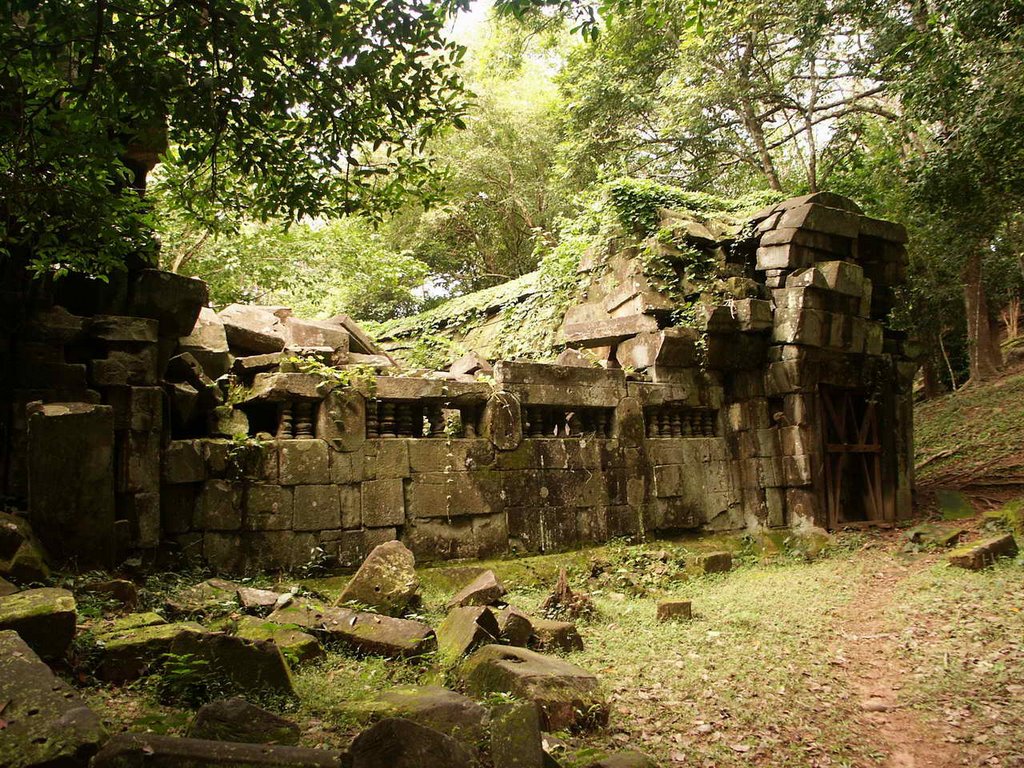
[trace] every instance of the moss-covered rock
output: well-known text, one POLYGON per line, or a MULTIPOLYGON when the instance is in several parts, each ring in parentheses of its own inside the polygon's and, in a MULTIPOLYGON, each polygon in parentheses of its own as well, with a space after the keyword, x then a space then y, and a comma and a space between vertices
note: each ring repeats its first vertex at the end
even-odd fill
POLYGON ((486 708, 463 695, 439 686, 400 686, 383 691, 370 699, 359 701, 349 713, 366 722, 389 717, 405 718, 447 734, 468 745, 475 747, 479 746, 485 735, 486 708))
POLYGON ((323 648, 315 637, 292 626, 288 626, 252 616, 240 616, 223 619, 211 625, 212 629, 229 633, 248 640, 272 641, 276 645, 292 666, 322 658, 325 654, 323 648))
POLYGON ((71 592, 56 587, 25 590, 0 599, 0 630, 15 630, 33 650, 45 659, 55 659, 63 657, 74 636, 77 617, 75 599, 71 592))
POLYGON ((0 512, 0 576, 8 577, 14 581, 23 584, 41 583, 49 580, 50 574, 44 550, 35 537, 28 522, 24 518, 7 513, 0 512))
POLYGON ((339 604, 356 603, 372 607, 389 615, 398 615, 411 605, 417 596, 418 580, 415 571, 415 560, 411 551, 400 542, 396 540, 376 546, 366 558, 339 598, 339 604))
POLYGON ((31 766, 84 766, 106 738, 106 732, 100 720, 68 685, 55 676, 26 643, 14 631, 0 631, 0 702, 4 702, 3 713, 4 727, 0 736, 0 764, 8 768, 27 768, 31 766))
POLYGON ((210 673, 222 679, 225 688, 242 692, 294 697, 295 692, 289 667, 277 645, 270 640, 252 640, 222 633, 210 633, 204 634, 182 633, 171 642, 170 653, 180 657, 186 656, 205 662, 210 673))
POLYGON ((256 706, 239 697, 231 697, 213 701, 200 708, 187 730, 187 736, 196 739, 262 744, 297 745, 301 730, 294 722, 256 706))
MULTIPOLYGON (((169 653, 173 642, 183 635, 201 635, 207 631, 196 622, 177 622, 132 626, 97 635, 97 642, 100 649, 100 659, 97 674, 101 679, 113 682, 124 682, 137 679, 159 664, 165 654, 169 653)), ((140 614, 139 617, 156 616, 156 614, 140 614)))
POLYGON ((1019 550, 1012 534, 1007 533, 965 545, 950 552, 947 559, 951 565, 971 570, 980 570, 992 564, 1000 557, 1011 557, 1016 556, 1019 550))

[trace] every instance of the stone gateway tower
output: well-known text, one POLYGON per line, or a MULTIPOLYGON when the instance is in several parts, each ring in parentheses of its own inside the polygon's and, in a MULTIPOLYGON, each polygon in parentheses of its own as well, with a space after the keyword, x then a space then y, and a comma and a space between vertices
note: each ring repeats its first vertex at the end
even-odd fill
MULTIPOLYGON (((150 270, 128 275, 124 286, 70 286, 26 301, 3 335, 3 492, 27 513, 53 554, 85 563, 110 563, 131 554, 200 559, 225 572, 296 567, 315 557, 337 566, 355 565, 376 544, 399 537, 423 560, 557 550, 616 537, 682 532, 886 523, 911 514, 913 349, 886 324, 905 271, 904 228, 865 216, 851 200, 822 192, 749 213, 657 207, 654 232, 613 231, 579 258, 568 294, 552 299, 544 269, 420 317, 395 320, 373 339, 345 315, 322 321, 299 320, 285 307, 206 308, 203 283, 150 270), (402 364, 428 329, 451 343, 448 370, 427 370, 402 364), (520 356, 500 354, 516 335, 545 342, 520 356)), ((7 280, 12 296, 29 294, 7 280)))

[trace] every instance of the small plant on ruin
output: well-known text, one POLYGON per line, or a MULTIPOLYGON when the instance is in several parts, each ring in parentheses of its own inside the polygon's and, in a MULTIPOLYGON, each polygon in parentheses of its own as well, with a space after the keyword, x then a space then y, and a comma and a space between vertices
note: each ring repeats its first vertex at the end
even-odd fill
POLYGON ((590 596, 583 592, 574 592, 569 586, 566 568, 560 568, 554 591, 544 601, 540 607, 540 612, 548 619, 567 620, 590 619, 596 615, 596 608, 590 596))
POLYGON ((285 361, 289 366, 294 368, 297 372, 319 376, 323 381, 324 394, 336 388, 360 388, 369 398, 374 395, 376 388, 376 369, 372 366, 359 364, 344 368, 338 368, 323 362, 315 357, 305 356, 290 356, 285 361))
POLYGON ((221 686, 216 675, 211 672, 209 662, 190 654, 177 654, 169 653, 164 655, 161 673, 154 678, 157 695, 162 703, 182 706, 197 707, 222 694, 221 686))

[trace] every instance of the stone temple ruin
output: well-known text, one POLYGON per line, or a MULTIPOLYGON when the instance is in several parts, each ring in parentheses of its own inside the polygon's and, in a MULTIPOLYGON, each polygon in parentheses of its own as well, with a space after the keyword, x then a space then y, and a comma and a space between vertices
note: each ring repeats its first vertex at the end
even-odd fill
POLYGON ((780 203, 744 221, 727 222, 662 210, 662 226, 674 239, 642 242, 624 235, 580 265, 582 292, 557 329, 564 351, 554 363, 513 360, 488 361, 488 328, 519 296, 479 313, 469 327, 447 329, 458 350, 471 352, 450 371, 410 371, 397 364, 410 337, 398 328, 373 340, 345 315, 322 321, 299 320, 286 308, 233 305, 214 313, 203 282, 146 268, 100 283, 70 278, 48 286, 29 285, 13 273, 3 276, 1 492, 27 510, 34 529, 53 556, 87 566, 111 566, 127 556, 195 558, 225 573, 297 567, 315 555, 331 566, 354 566, 378 543, 401 538, 421 561, 564 549, 621 536, 889 522, 910 516, 912 480, 911 382, 916 368, 905 340, 885 325, 905 270, 904 228, 865 216, 845 197, 821 193, 780 203), (650 269, 650 253, 682 272, 695 253, 712 266, 715 287, 685 324, 678 324, 679 295, 665 289, 650 269))

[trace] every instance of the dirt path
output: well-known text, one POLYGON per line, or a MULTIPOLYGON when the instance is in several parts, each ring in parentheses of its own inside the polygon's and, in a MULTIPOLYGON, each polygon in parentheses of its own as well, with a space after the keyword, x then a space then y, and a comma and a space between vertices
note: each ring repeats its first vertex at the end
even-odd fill
POLYGON ((909 567, 889 560, 881 570, 867 575, 859 593, 839 618, 840 653, 846 662, 843 666, 850 688, 859 699, 860 709, 858 719, 859 731, 886 757, 883 764, 889 768, 943 768, 962 764, 957 745, 947 740, 947 735, 938 727, 922 719, 917 711, 902 705, 899 692, 908 673, 896 650, 901 627, 886 615, 898 584, 909 575, 931 564, 931 558, 924 558, 909 567))

